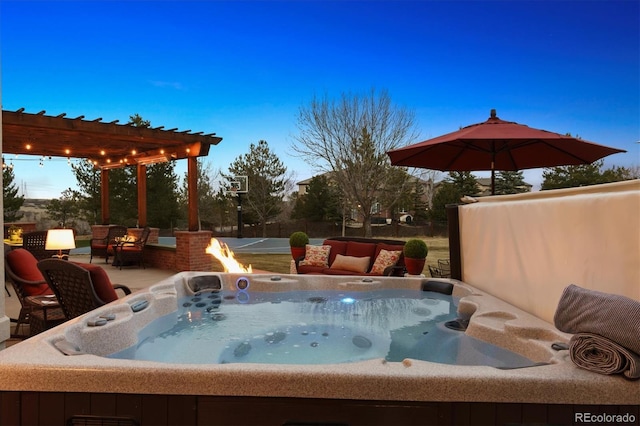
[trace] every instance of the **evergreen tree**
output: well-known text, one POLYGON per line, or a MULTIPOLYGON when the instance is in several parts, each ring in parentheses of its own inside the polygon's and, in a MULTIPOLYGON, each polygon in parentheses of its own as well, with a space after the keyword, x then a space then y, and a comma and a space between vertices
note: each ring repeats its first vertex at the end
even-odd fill
MULTIPOLYGON (((123 225, 129 227, 135 227, 138 221, 137 202, 137 172, 136 167, 131 166, 118 169, 109 170, 109 190, 110 222, 123 225)), ((152 183, 147 181, 147 191, 152 183)))
POLYGON ((451 171, 446 179, 448 182, 452 183, 454 187, 458 190, 460 196, 473 196, 478 194, 479 190, 476 178, 471 172, 467 171, 451 171))
POLYGON ((100 194, 101 190, 100 173, 89 161, 82 161, 72 164, 72 170, 76 178, 77 185, 81 190, 76 194, 76 198, 78 205, 78 215, 92 225, 98 224, 101 220, 101 199, 100 194))
POLYGON ((456 187, 452 182, 446 181, 442 181, 433 197, 431 210, 429 212, 430 219, 437 222, 446 222, 447 220, 446 205, 451 204, 456 204, 460 203, 461 193, 458 187, 456 187))
POLYGON ((18 214, 18 213, 24 202, 24 196, 18 196, 18 188, 14 182, 15 176, 12 167, 6 166, 6 168, 3 162, 3 204, 4 208, 3 212, 4 222, 14 222, 18 220, 23 216, 18 214))
MULTIPOLYGON (((109 169, 109 202, 110 210, 109 222, 120 224, 131 227, 135 226, 137 222, 137 189, 136 168, 131 166, 118 169, 109 169)), ((77 198, 79 214, 91 224, 97 224, 101 222, 101 171, 93 166, 90 162, 82 161, 71 166, 76 179, 80 192, 77 198)))
POLYGON ((425 200, 426 196, 426 192, 424 183, 420 180, 416 179, 414 183, 414 189, 412 193, 413 199, 413 206, 412 210, 413 214, 413 219, 415 224, 421 224, 425 222, 429 217, 428 212, 428 205, 425 200))
POLYGON ((270 150, 267 141, 260 140, 257 145, 251 143, 249 153, 236 158, 229 168, 229 175, 225 178, 230 179, 234 176, 248 176, 248 184, 249 190, 247 194, 242 194, 243 212, 243 222, 246 217, 248 223, 252 220, 262 224, 262 236, 266 237, 267 222, 278 215, 282 209, 284 196, 290 184, 290 180, 286 175, 287 169, 277 155, 270 150))
POLYGON ((524 176, 522 171, 500 171, 496 173, 495 182, 495 194, 513 194, 527 192, 529 190, 524 180, 524 176))
POLYGON ((175 171, 175 161, 169 161, 169 162, 153 164, 147 167, 147 221, 150 226, 166 229, 172 229, 177 223, 184 216, 179 204, 178 183, 178 177, 175 171))
POLYGON ((474 175, 467 171, 463 172, 453 172, 449 172, 449 176, 442 182, 433 197, 431 210, 429 212, 429 217, 435 221, 447 221, 446 204, 458 204, 463 196, 468 195, 472 196, 478 194, 478 187, 476 179, 474 175))
POLYGON ((609 169, 603 170, 604 160, 599 160, 588 165, 562 166, 543 169, 543 181, 541 186, 541 190, 575 187, 614 182, 633 178, 631 171, 623 167, 619 167, 615 166, 609 169))
POLYGON ((46 207, 46 212, 51 219, 57 222, 60 227, 64 228, 75 227, 75 220, 78 216, 80 203, 78 201, 79 193, 69 188, 62 192, 60 199, 51 199, 46 207))
MULTIPOLYGON (((200 224, 200 228, 211 229, 218 222, 219 218, 216 209, 216 191, 214 187, 213 180, 210 164, 206 163, 199 158, 197 161, 197 182, 198 210, 198 216, 200 224)), ((182 187, 179 194, 181 209, 185 216, 188 214, 188 174, 185 173, 182 187)))
POLYGON ((302 196, 297 198, 292 214, 292 218, 297 219, 306 219, 314 222, 342 220, 340 195, 333 186, 330 185, 329 180, 325 175, 320 175, 312 178, 309 183, 306 193, 302 196))

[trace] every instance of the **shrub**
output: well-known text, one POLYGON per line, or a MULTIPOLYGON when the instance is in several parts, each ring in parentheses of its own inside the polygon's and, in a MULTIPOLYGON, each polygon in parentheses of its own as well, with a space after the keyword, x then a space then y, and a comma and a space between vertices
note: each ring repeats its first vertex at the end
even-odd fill
POLYGON ((414 238, 410 239, 405 243, 403 251, 406 258, 421 259, 426 257, 428 253, 428 248, 423 239, 414 238))
POLYGON ((304 247, 309 243, 309 239, 308 235, 304 232, 300 231, 296 231, 291 234, 289 238, 289 242, 291 247, 304 247))

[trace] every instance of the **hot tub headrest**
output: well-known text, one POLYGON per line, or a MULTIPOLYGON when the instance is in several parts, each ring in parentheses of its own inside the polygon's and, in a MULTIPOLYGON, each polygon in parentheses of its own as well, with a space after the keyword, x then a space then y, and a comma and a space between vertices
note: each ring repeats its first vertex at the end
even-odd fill
POLYGON ((189 278, 188 283, 189 288, 195 293, 205 290, 222 290, 222 285, 219 276, 215 275, 202 275, 189 278))
POLYGON ((447 295, 451 295, 453 291, 454 286, 452 283, 448 282, 430 280, 422 281, 421 287, 422 291, 430 291, 439 293, 447 295))

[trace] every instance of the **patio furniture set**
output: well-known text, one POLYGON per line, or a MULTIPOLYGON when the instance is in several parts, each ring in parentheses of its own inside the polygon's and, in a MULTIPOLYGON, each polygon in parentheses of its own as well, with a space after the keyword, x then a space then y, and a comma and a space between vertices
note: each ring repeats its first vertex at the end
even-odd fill
MULTIPOLYGON (((57 250, 44 250, 48 231, 37 231, 23 234, 22 247, 5 243, 5 277, 12 285, 21 305, 21 309, 11 337, 25 338, 39 333, 117 299, 116 290, 122 291, 125 295, 132 293, 130 289, 124 285, 112 284, 105 270, 99 265, 73 262, 57 256, 57 250), (29 325, 29 335, 20 332, 23 325, 29 325)), ((126 227, 112 226, 106 238, 91 240, 91 262, 94 256, 105 258, 105 263, 109 264, 109 256, 114 258, 113 265, 121 268, 125 265, 134 264, 144 267, 143 255, 150 228, 144 229, 139 240, 126 235, 126 227)))

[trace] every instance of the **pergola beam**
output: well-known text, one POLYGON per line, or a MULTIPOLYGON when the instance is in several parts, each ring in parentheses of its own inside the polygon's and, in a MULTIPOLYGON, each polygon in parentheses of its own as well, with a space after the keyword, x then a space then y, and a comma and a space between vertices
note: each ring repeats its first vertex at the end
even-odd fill
POLYGON ((84 120, 84 115, 73 118, 66 118, 66 112, 55 116, 45 115, 46 111, 42 110, 36 114, 25 113, 23 107, 15 111, 2 111, 2 153, 88 159, 101 171, 101 196, 102 224, 108 224, 110 220, 108 177, 109 169, 137 165, 138 179, 138 219, 140 227, 147 224, 146 168, 147 162, 157 158, 164 161, 168 159, 188 159, 188 225, 191 232, 199 229, 198 216, 197 183, 197 157, 207 156, 211 145, 216 145, 223 139, 212 133, 179 131, 175 128, 167 130, 162 126, 153 128, 137 127, 130 124, 117 124, 118 120, 103 123, 101 117, 93 120, 84 120))

